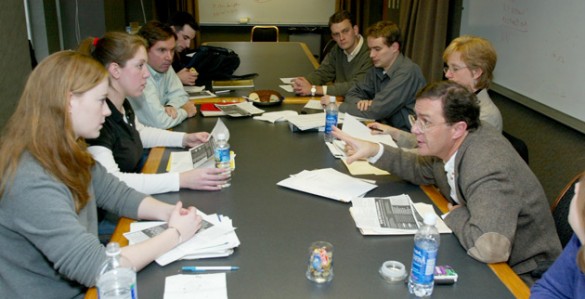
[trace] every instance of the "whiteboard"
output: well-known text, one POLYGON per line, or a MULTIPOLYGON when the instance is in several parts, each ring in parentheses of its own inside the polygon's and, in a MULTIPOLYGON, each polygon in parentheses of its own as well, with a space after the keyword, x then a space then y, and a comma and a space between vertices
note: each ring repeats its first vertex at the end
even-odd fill
POLYGON ((526 97, 552 109, 552 113, 544 113, 564 123, 575 121, 581 125, 585 122, 585 47, 585 0, 579 0, 464 0, 461 24, 461 34, 471 34, 481 36, 491 41, 496 49, 498 56, 498 60, 494 74, 494 83, 526 97), (555 114, 560 115, 560 120, 555 114))
POLYGON ((232 24, 247 24, 294 25, 327 25, 329 17, 335 12, 335 0, 199 0, 198 4, 200 24, 206 25, 221 24, 227 25, 232 24))

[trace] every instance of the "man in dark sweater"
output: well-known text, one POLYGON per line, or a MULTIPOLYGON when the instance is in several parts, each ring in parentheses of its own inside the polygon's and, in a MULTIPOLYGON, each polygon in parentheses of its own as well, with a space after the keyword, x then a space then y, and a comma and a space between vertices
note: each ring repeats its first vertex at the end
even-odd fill
POLYGON ((368 55, 369 51, 364 39, 359 33, 358 27, 354 22, 350 13, 346 11, 339 11, 332 15, 329 20, 329 25, 333 39, 336 43, 330 51, 325 57, 318 69, 309 74, 305 77, 299 77, 294 80, 293 85, 296 94, 306 96, 325 95, 344 96, 354 83, 363 80, 366 73, 372 66, 372 62, 368 55))

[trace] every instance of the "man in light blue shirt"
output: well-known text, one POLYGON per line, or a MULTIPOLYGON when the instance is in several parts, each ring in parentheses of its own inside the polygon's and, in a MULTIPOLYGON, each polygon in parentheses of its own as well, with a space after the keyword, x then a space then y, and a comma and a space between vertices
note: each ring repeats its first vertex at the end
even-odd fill
POLYGON ((188 95, 185 91, 179 78, 171 66, 174 54, 176 35, 170 27, 157 21, 150 21, 139 30, 138 34, 147 40, 148 48, 148 68, 150 75, 144 88, 143 94, 138 97, 131 97, 129 99, 140 122, 147 126, 165 129, 173 127, 179 124, 187 118, 195 116, 197 111, 195 105, 188 100, 188 95))

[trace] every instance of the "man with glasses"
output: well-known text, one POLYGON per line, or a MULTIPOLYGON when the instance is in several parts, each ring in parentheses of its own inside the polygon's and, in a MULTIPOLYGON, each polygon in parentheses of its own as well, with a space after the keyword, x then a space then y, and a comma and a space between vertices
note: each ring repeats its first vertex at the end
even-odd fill
MULTIPOLYGON (((491 125, 499 131, 503 130, 503 123, 501 114, 498 108, 491 99, 488 93, 488 89, 492 80, 497 60, 497 56, 495 50, 489 41, 480 37, 466 35, 457 38, 452 41, 443 53, 443 60, 446 65, 443 70, 447 79, 458 83, 466 87, 477 95, 478 103, 480 107, 480 120, 483 125, 487 124, 491 125)), ((379 134, 389 134, 396 142, 398 146, 405 148, 412 148, 416 147, 416 139, 414 135, 402 130, 378 123, 373 123, 368 125, 372 128, 379 134)))
MULTIPOLYGON (((416 92, 422 88, 426 82, 419 67, 401 53, 401 32, 397 25, 389 21, 381 21, 366 29, 367 42, 374 67, 367 72, 364 81, 356 83, 348 92, 343 103, 339 106, 339 110, 359 117, 380 121, 399 129, 408 131, 411 125, 408 120, 409 115, 413 114, 416 92)), ((323 98, 321 104, 326 104, 323 98)))
POLYGON ((488 125, 481 125, 479 118, 479 108, 476 95, 466 87, 451 81, 442 81, 427 86, 418 94, 415 106, 416 117, 413 121, 411 132, 415 134, 418 146, 417 153, 352 138, 334 127, 333 135, 346 142, 348 153, 347 163, 366 158, 377 167, 384 169, 415 184, 434 184, 449 201, 449 212, 444 217, 445 222, 451 229, 469 255, 478 260, 487 263, 507 262, 520 277, 530 286, 534 281, 531 272, 553 260, 559 255, 561 248, 547 200, 541 185, 530 169, 500 132, 488 125))
POLYGON ((367 45, 359 32, 358 26, 354 22, 353 18, 349 12, 345 11, 340 11, 333 14, 329 19, 329 26, 332 37, 336 44, 329 52, 316 70, 304 77, 299 77, 293 80, 293 87, 296 94, 304 96, 327 95, 340 96, 344 96, 354 83, 362 81, 366 73, 371 68, 372 63, 368 55, 368 50, 367 45))

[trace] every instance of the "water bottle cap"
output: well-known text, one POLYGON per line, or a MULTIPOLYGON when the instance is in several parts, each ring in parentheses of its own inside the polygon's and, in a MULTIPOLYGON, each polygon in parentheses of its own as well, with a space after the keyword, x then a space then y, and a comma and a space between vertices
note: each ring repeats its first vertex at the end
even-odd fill
POLYGON ((330 96, 329 100, 330 102, 331 103, 337 102, 336 101, 336 97, 334 96, 330 96))
POLYGON ((391 283, 404 282, 404 280, 407 276, 406 270, 404 265, 400 262, 391 260, 393 261, 387 261, 383 263, 379 270, 380 275, 383 277, 386 282, 391 283))
POLYGON ((119 244, 116 242, 111 242, 107 245, 106 250, 106 256, 110 257, 113 256, 119 255, 121 252, 121 250, 119 244))
POLYGON ((424 215, 424 224, 429 225, 435 225, 436 223, 436 215, 433 213, 428 213, 424 215))

